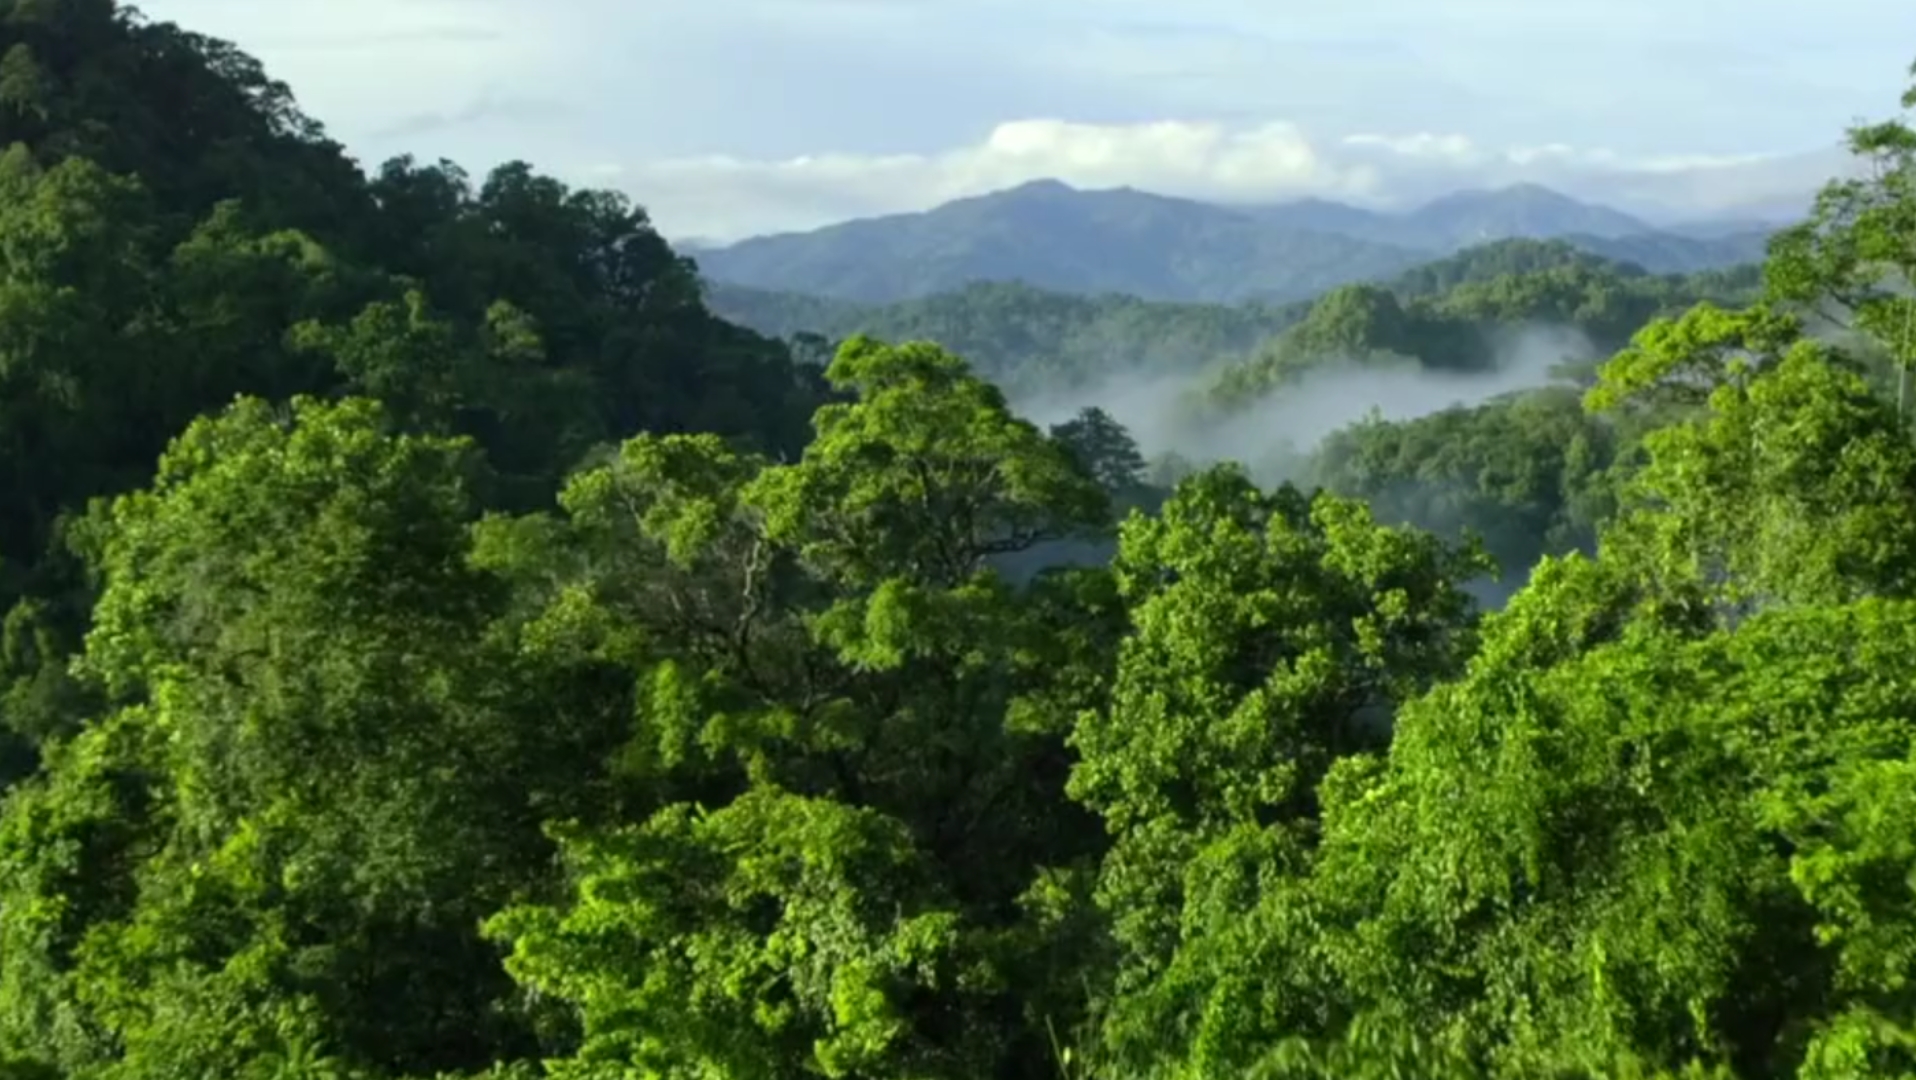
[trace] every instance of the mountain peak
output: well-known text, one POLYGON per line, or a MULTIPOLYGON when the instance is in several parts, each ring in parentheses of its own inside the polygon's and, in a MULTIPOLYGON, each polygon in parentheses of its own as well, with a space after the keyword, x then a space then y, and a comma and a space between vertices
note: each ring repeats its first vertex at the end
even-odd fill
POLYGON ((1064 196, 1080 193, 1078 189, 1056 178, 1040 178, 1025 182, 992 194, 1002 197, 1041 196, 1064 196))

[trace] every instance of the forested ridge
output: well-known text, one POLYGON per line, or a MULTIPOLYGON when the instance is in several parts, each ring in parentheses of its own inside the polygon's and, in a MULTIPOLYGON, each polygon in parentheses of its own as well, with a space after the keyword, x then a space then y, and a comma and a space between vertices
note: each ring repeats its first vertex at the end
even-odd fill
MULTIPOLYGON (((866 304, 828 297, 707 282, 707 300, 721 316, 761 332, 821 349, 860 332, 890 340, 934 340, 963 356, 975 371, 1015 394, 1066 392, 1129 374, 1227 376, 1239 394, 1261 392, 1279 355, 1297 350, 1279 338, 1301 323, 1336 324, 1340 302, 1375 297, 1403 329, 1375 316, 1345 325, 1332 347, 1365 351, 1447 346, 1427 359, 1431 367, 1461 369, 1481 366, 1482 355, 1457 355, 1461 344, 1475 345, 1478 328, 1537 320, 1587 327, 1613 350, 1657 312, 1678 310, 1699 299, 1744 303, 1755 298, 1761 283, 1755 266, 1656 276, 1636 265, 1592 255, 1560 240, 1511 239, 1480 245, 1375 283, 1343 286, 1310 301, 1229 304, 1152 301, 1121 294, 1088 296, 1042 290, 1020 282, 980 281, 954 291, 890 304, 866 304)), ((1301 330, 1313 360, 1326 358, 1320 335, 1301 330)))
POLYGON ((706 309, 698 275, 628 202, 508 164, 482 178, 402 159, 363 173, 248 57, 105 0, 0 0, 0 890, 0 1076, 11 1080, 836 1078, 1890 1078, 1916 1070, 1916 452, 1904 366, 1916 351, 1916 133, 1899 120, 1851 132, 1868 178, 1833 183, 1755 277, 1664 278, 1558 257, 1487 276, 1437 266, 1421 286, 1345 288, 1275 328, 1218 408, 1284 393, 1311 370, 1470 358, 1501 319, 1562 321, 1610 354, 1567 383, 1400 423, 1362 423, 1317 448, 1297 484, 1261 485, 1227 462, 1154 489, 1139 447, 1101 410, 1046 430, 1017 416, 1003 391, 942 345, 853 334, 823 355, 726 323, 706 309), (1497 565, 1524 583, 1494 612, 1464 590, 1497 565), (1029 565, 1060 544, 1111 554, 1079 565, 1029 565))

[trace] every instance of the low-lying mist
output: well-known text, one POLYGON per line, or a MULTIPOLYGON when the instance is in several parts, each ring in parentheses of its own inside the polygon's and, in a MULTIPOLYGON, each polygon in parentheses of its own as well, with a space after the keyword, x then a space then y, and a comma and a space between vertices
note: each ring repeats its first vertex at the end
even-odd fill
POLYGON ((1598 351, 1588 337, 1575 328, 1547 325, 1500 328, 1486 336, 1487 363, 1477 372, 1443 371, 1413 366, 1380 366, 1331 357, 1249 407, 1223 415, 1201 403, 1190 377, 1125 376, 1059 393, 1022 396, 1011 403, 1018 412, 1042 427, 1061 422, 1087 407, 1100 407, 1129 430, 1145 456, 1152 459, 1171 455, 1197 466, 1229 461, 1243 464, 1260 483, 1271 485, 1298 478, 1305 461, 1327 436, 1372 416, 1387 421, 1411 420, 1457 406, 1469 407, 1506 394, 1559 382, 1561 367, 1594 359, 1598 351))
MULTIPOLYGON (((1597 359, 1597 347, 1578 329, 1547 324, 1502 328, 1486 336, 1487 363, 1477 372, 1442 371, 1413 366, 1381 366, 1331 358, 1253 405, 1222 416, 1204 404, 1191 377, 1120 377, 1069 392, 1013 399, 1012 407, 1041 427, 1061 423, 1088 407, 1100 407, 1128 429, 1147 459, 1175 458, 1194 468, 1222 462, 1239 462, 1261 486, 1274 487, 1287 481, 1310 484, 1312 458, 1326 437, 1368 418, 1404 422, 1456 407, 1471 407, 1511 393, 1565 383, 1564 369, 1597 359)), ((1110 542, 1047 544, 1005 562, 1002 568, 1021 579, 1048 565, 1104 562, 1114 552, 1110 542)), ((1462 584, 1484 609, 1500 609, 1529 576, 1528 566, 1504 566, 1499 574, 1462 584)), ((1403 521, 1444 535, 1455 534, 1459 521, 1403 521)), ((1419 500, 1436 506, 1442 499, 1419 500)))

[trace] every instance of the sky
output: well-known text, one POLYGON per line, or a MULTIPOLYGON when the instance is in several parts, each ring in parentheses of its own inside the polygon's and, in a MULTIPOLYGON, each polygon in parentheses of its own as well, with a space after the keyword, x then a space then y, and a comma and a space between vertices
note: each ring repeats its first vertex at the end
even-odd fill
POLYGON ((1447 191, 1531 180, 1662 220, 1779 213, 1845 164, 1838 145, 1848 124, 1894 115, 1916 47, 1916 3, 1899 0, 1269 0, 580 0, 146 0, 146 15, 234 42, 261 60, 368 167, 402 153, 455 160, 475 174, 516 159, 576 184, 620 189, 634 198, 668 237, 720 241, 929 206, 1039 178, 1248 204, 1317 196, 1384 208, 1408 206, 1447 191))

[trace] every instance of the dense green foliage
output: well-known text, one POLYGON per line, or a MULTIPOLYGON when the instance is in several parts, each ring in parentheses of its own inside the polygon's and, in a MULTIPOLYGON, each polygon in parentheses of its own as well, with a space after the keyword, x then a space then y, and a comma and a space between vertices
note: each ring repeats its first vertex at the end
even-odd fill
POLYGON ((572 190, 514 163, 475 187, 456 168, 392 161, 369 180, 292 107, 288 94, 232 48, 94 1, 0 5, 7 109, 0 120, 0 440, 0 608, 8 608, 0 675, 11 727, 46 731, 67 682, 54 660, 74 645, 88 603, 60 521, 92 498, 129 490, 151 477, 159 451, 195 417, 244 393, 282 402, 297 394, 378 396, 405 427, 469 435, 483 447, 486 476, 476 480, 496 506, 544 506, 558 480, 595 444, 638 429, 714 431, 776 451, 795 452, 823 387, 778 344, 715 319, 701 307, 695 275, 621 198, 572 190))
POLYGON ((1579 392, 1566 386, 1516 394, 1475 406, 1455 407, 1409 421, 1366 420, 1333 435, 1312 455, 1305 474, 1309 481, 1367 501, 1380 519, 1414 524, 1443 534, 1480 536, 1506 580, 1516 581, 1543 556, 1578 551, 1595 553, 1597 527, 1614 511, 1611 470, 1632 444, 1627 429, 1585 413, 1579 392))
POLYGON ((1899 123, 1855 132, 1873 179, 1830 187, 1813 220, 1779 240, 1760 302, 1732 304, 1739 280, 1674 282, 1590 265, 1527 267, 1414 295, 1350 289, 1321 300, 1288 339, 1436 356, 1499 318, 1559 318, 1616 347, 1588 382, 1340 435, 1315 460, 1335 491, 1263 485, 1222 464, 1155 493, 1129 433, 1098 408, 1042 431, 950 350, 853 334, 819 371, 704 309, 695 277, 629 205, 507 165, 474 190, 453 167, 396 162, 365 178, 243 56, 98 0, 0 3, 0 419, 6 762, 0 806, 0 1077, 42 1080, 582 1080, 1099 1078, 1892 1078, 1916 1068, 1916 442, 1881 361, 1906 355, 1896 273, 1916 241, 1916 136, 1899 123), (1531 572, 1503 609, 1486 615, 1464 589, 1494 563, 1531 572), (1483 533, 1483 545, 1389 521, 1407 517, 1483 533), (1811 304, 1855 322, 1825 335, 1811 304))

